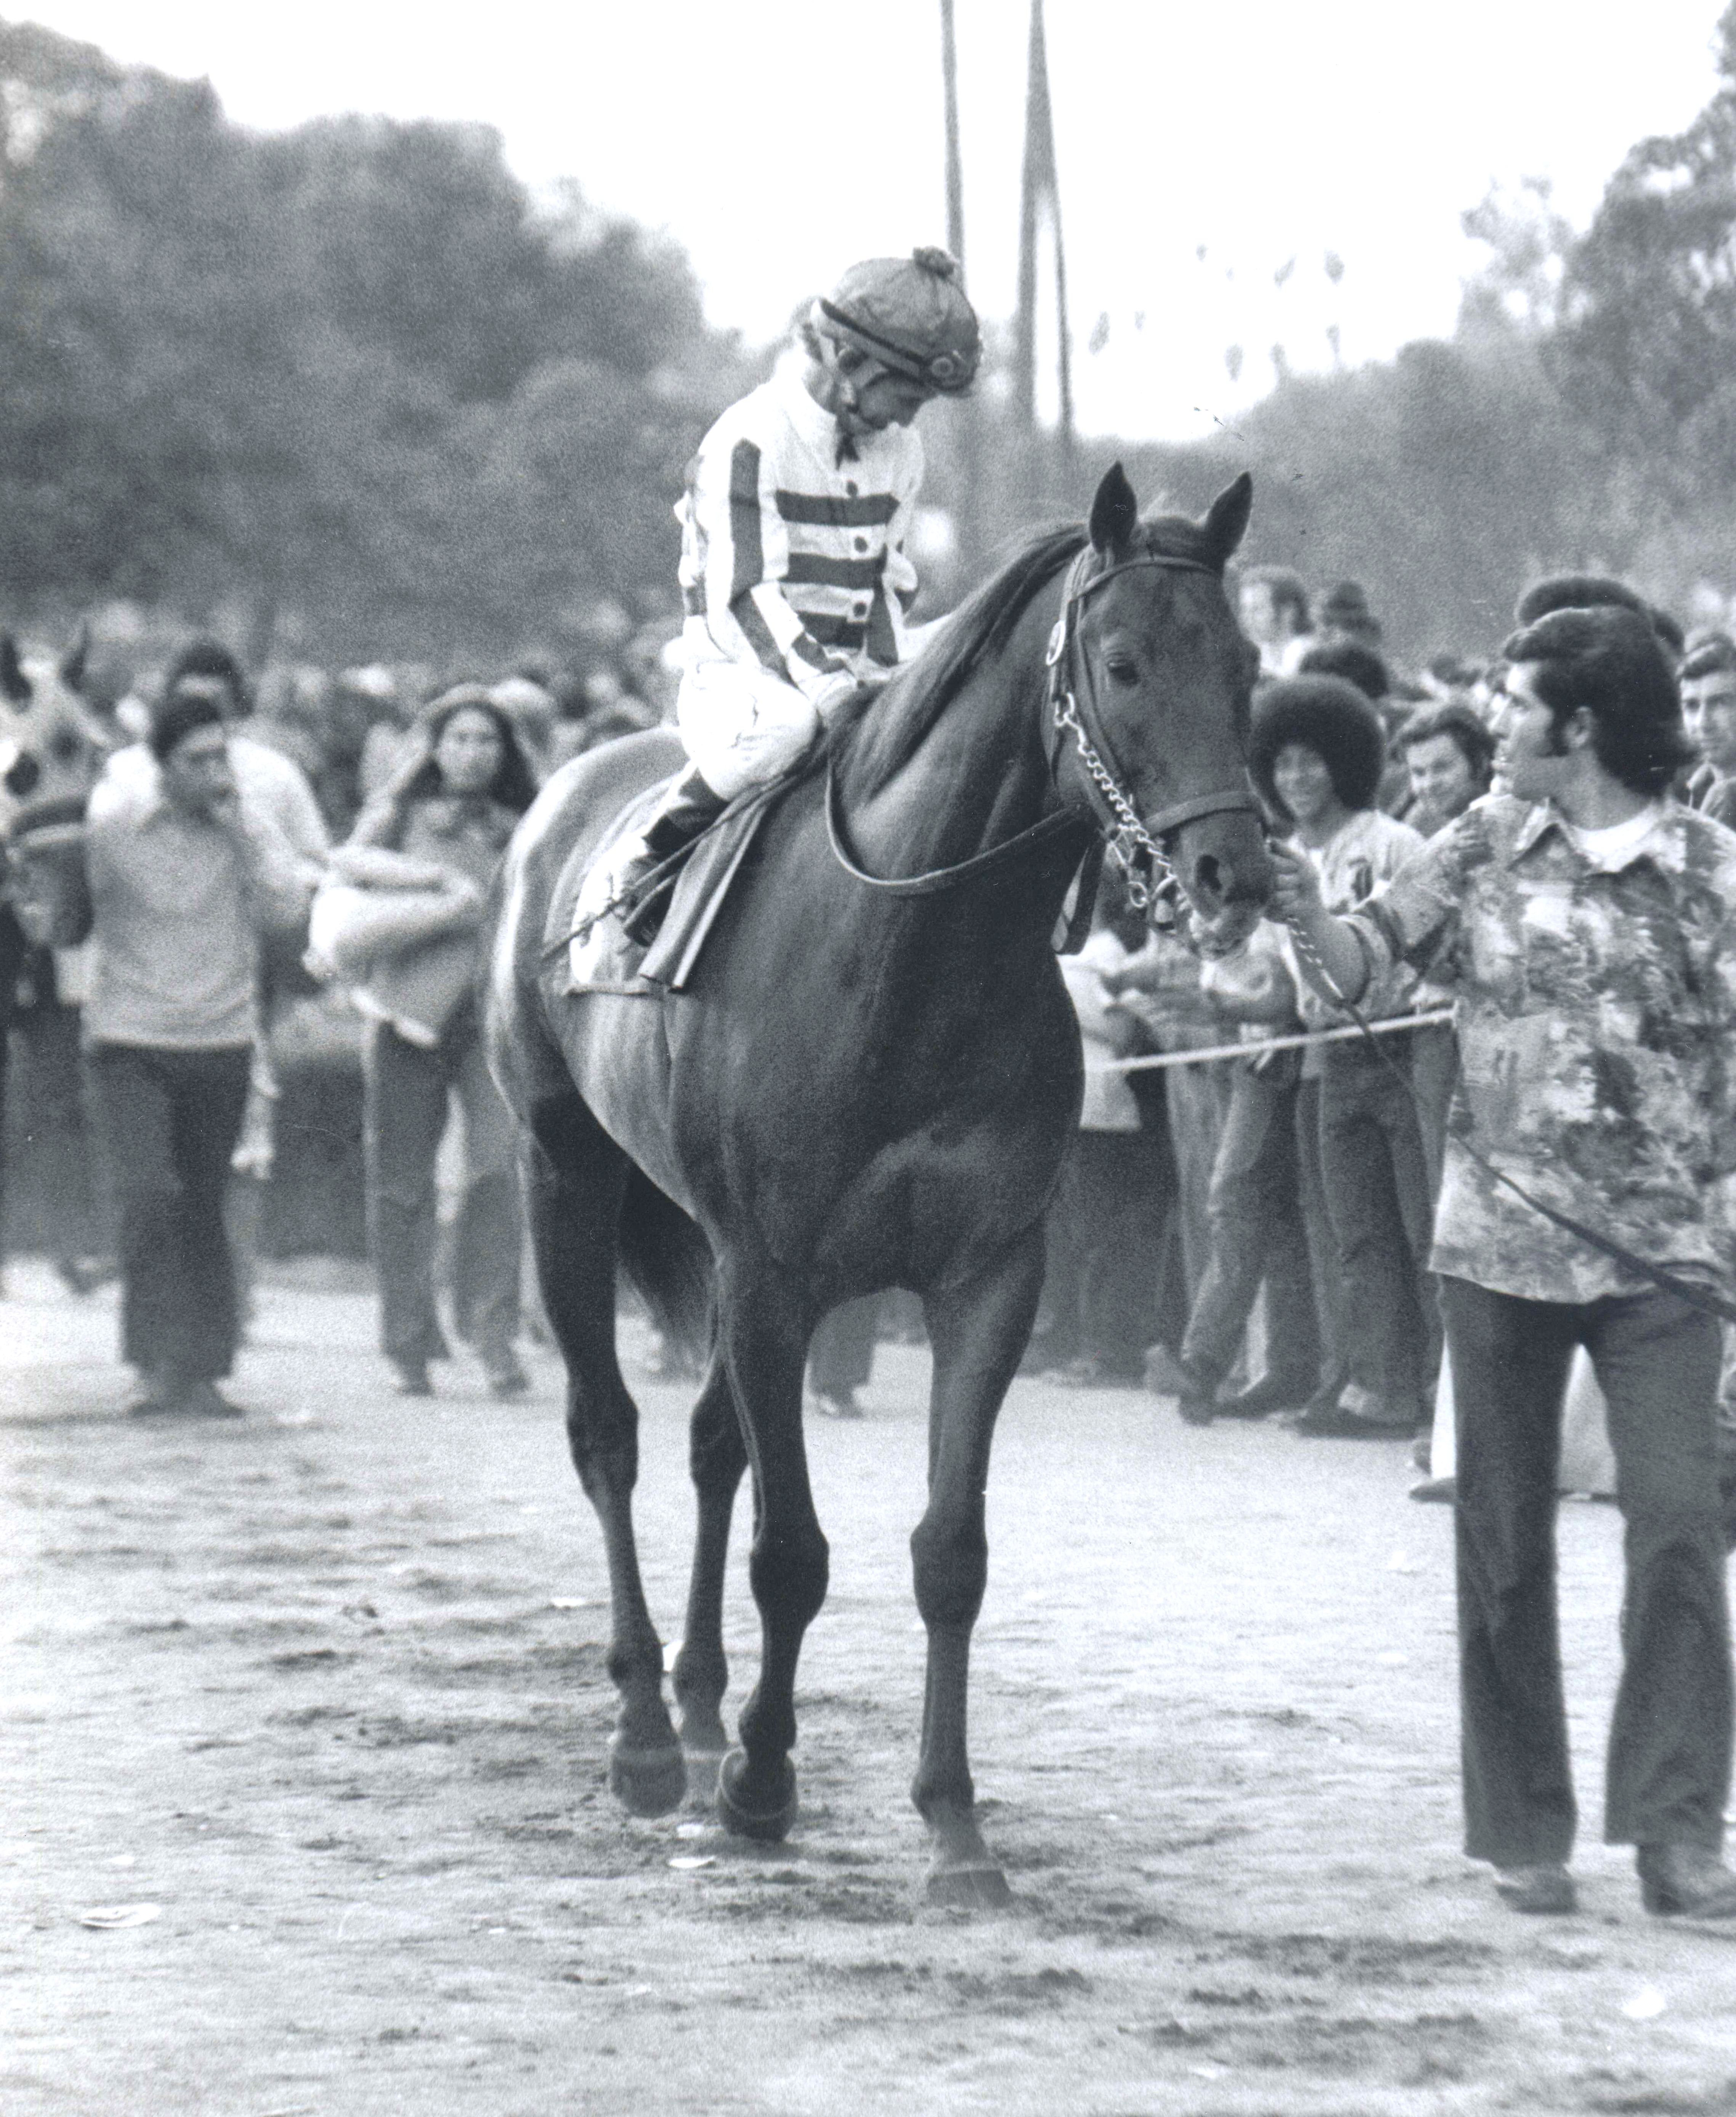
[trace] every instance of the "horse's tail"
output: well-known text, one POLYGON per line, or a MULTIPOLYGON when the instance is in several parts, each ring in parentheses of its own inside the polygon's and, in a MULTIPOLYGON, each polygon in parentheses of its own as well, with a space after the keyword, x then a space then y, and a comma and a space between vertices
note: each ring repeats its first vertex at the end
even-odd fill
POLYGON ((649 1308, 653 1323, 672 1350, 695 1367, 703 1367, 709 1357, 714 1325, 715 1272, 710 1246, 699 1227, 637 1167, 630 1169, 618 1227, 618 1257, 630 1280, 649 1308))

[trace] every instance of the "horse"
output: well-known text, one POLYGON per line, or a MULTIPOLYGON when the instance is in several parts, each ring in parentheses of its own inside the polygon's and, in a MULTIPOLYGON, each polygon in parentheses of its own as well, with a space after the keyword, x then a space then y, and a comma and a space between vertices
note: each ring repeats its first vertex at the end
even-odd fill
POLYGON ((1044 1275, 1043 1220, 1082 1100, 1081 1046, 1051 942, 1075 870, 1104 834, 1148 885, 1150 863, 1170 863, 1198 922, 1226 943, 1252 929, 1272 879, 1243 757, 1255 656, 1230 615, 1221 579, 1252 507, 1245 473, 1197 521, 1167 515, 1146 523, 1119 464, 1099 484, 1087 524, 1042 533, 978 589, 779 800, 761 828, 750 886, 726 898, 687 989, 656 998, 570 990, 562 932, 548 933, 557 878, 606 840, 615 813, 681 760, 671 736, 630 736, 565 766, 523 820, 498 876, 484 968, 487 1032, 497 1083, 521 1123, 528 1212, 542 1297, 566 1367, 569 1448, 601 1524, 612 1594, 608 1667, 619 1695, 608 1780, 630 1812, 654 1815, 713 1786, 722 1823, 748 1839, 779 1840, 796 1814, 795 1684, 801 1642, 826 1594, 829 1551, 812 1501, 802 1431, 804 1358, 815 1321, 844 1298, 898 1285, 921 1297, 933 1351, 926 1506, 912 1538, 915 1595, 927 1633, 926 1685, 913 1800, 930 1829, 932 1899, 992 1907, 1010 1893, 979 1829, 966 1741, 968 1649, 987 1580, 985 1492, 995 1419, 1029 1337, 1044 1275), (667 1317, 709 1318, 711 1352, 690 1432, 698 1523, 683 1640, 672 1670, 679 1740, 661 1691, 665 1661, 640 1582, 632 1516, 638 1418, 616 1358, 616 1258, 667 1317), (722 1593, 733 1497, 749 1464, 755 1505, 749 1575, 761 1623, 761 1670, 726 1755, 722 1593))
POLYGON ((89 653, 89 634, 82 630, 58 661, 47 656, 24 657, 12 634, 0 630, 0 837, 29 823, 67 820, 79 814, 112 745, 112 737, 83 695, 89 653))

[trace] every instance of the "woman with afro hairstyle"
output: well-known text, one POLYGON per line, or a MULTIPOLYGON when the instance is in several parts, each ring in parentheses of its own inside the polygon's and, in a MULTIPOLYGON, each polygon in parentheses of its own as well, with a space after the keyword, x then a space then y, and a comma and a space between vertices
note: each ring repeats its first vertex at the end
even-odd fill
MULTIPOLYGON (((1387 1040, 1384 1053, 1360 1040, 1310 1049, 1297 1114, 1306 1209, 1323 1207, 1331 1228, 1343 1376, 1332 1375, 1295 1426, 1302 1434, 1358 1437, 1408 1435, 1422 1421, 1438 1368, 1440 1332, 1437 1304, 1423 1277, 1430 1229, 1430 1189, 1420 1128, 1405 1078, 1406 1054, 1387 1040)), ((1304 676, 1268 685, 1255 700, 1249 766, 1257 789, 1318 877, 1323 901, 1339 914, 1360 906, 1424 843, 1417 833, 1374 806, 1386 757, 1384 731, 1377 710, 1350 683, 1331 676, 1304 676)), ((1305 1027, 1316 1031, 1341 1025, 1345 1017, 1304 977, 1288 933, 1282 943, 1305 1027)), ((1399 969, 1363 999, 1362 1011, 1371 1020, 1411 1012, 1415 974, 1399 969)))

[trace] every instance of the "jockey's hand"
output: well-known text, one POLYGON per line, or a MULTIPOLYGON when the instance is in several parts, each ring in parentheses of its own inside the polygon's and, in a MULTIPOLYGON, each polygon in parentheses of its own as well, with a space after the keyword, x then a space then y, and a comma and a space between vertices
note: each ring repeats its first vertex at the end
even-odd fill
POLYGON ((1274 876, 1273 895, 1275 909, 1285 921, 1305 925, 1323 915, 1325 909, 1320 892, 1318 877, 1312 865, 1292 848, 1281 843, 1269 842, 1267 851, 1274 876))

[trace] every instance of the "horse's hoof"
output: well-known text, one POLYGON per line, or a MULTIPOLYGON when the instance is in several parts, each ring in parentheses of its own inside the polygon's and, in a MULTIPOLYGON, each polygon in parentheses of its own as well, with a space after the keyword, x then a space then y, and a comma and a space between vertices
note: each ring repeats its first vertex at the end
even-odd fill
POLYGON ((719 1820, 731 1833, 760 1843, 778 1843, 786 1836, 794 1820, 798 1808, 795 1769, 786 1759, 782 1765, 783 1788, 778 1799, 769 1806, 758 1801, 750 1805, 740 1796, 741 1783, 748 1767, 745 1751, 736 1747, 723 1759, 718 1775, 717 1804, 719 1820))
POLYGON ((673 1744, 653 1749, 634 1747, 618 1734, 610 1738, 608 1779, 611 1792, 630 1814, 645 1818, 666 1815, 680 1806, 687 1790, 686 1762, 680 1748, 673 1744))
POLYGON ((709 1750, 685 1748, 683 1752, 686 1772, 686 1797, 690 1805, 709 1809, 717 1801, 720 1772, 724 1754, 723 1749, 709 1750))
POLYGON ((926 1893, 929 1903, 968 1909, 999 1910, 1010 1907, 1014 1898, 1001 1868, 992 1864, 968 1864, 934 1868, 928 1876, 926 1893))

